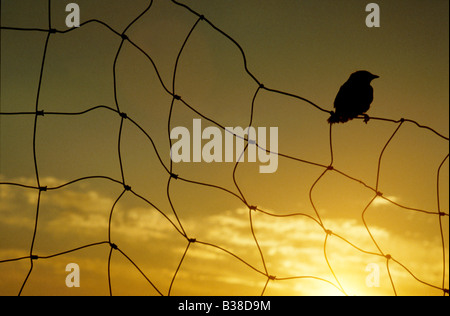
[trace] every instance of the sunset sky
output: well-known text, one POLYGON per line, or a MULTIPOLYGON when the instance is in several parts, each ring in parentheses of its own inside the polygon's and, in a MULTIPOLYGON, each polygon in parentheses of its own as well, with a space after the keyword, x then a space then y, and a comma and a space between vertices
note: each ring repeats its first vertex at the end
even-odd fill
POLYGON ((441 295, 445 264, 445 288, 449 288, 449 171, 448 166, 449 104, 449 2, 445 0, 379 0, 380 28, 366 27, 366 0, 301 0, 179 0, 185 7, 168 0, 105 0, 51 1, 51 27, 58 31, 49 36, 41 84, 37 98, 47 32, 9 29, 49 29, 48 0, 1 0, 0 189, 0 295, 18 295, 30 269, 30 259, 7 261, 29 256, 34 233, 33 255, 45 257, 95 243, 99 244, 49 258, 33 260, 33 268, 20 294, 25 295, 109 295, 108 276, 109 237, 142 271, 158 292, 120 251, 112 251, 110 270, 113 295, 159 295, 203 295, 260 295, 267 284, 263 295, 395 295, 431 295, 441 295), (278 167, 275 173, 259 173, 260 161, 239 163, 233 180, 234 162, 170 162, 169 130, 183 126, 193 134, 193 119, 201 119, 202 126, 247 127, 252 118, 252 127, 278 127, 278 167), (330 127, 327 122, 337 91, 353 71, 365 69, 381 77, 373 81, 374 99, 368 116, 393 120, 408 119, 403 123, 374 119, 365 124, 360 118, 330 127), (67 3, 79 4, 81 27, 69 30, 65 23, 67 3), (69 262, 80 266, 80 287, 68 288, 65 282, 69 262), (368 287, 366 280, 373 271, 368 267, 379 267, 379 286, 368 287), (152 3, 149 9, 128 28, 118 56, 122 32, 152 3), (198 21, 179 56, 183 43, 199 17, 193 11, 208 19, 198 21), (31 114, 9 115, 14 112, 34 112, 37 107, 45 116, 31 114), (51 114, 81 112, 102 105, 81 115, 51 114), (37 181, 49 190, 39 193, 37 181), (179 179, 169 177, 170 166, 179 179), (132 191, 124 191, 123 178, 132 191), (181 96, 172 106, 173 94, 181 96), (116 111, 127 113, 124 121, 116 111), (375 188, 384 195, 375 198, 375 188), (39 195, 39 214, 35 229, 39 195))

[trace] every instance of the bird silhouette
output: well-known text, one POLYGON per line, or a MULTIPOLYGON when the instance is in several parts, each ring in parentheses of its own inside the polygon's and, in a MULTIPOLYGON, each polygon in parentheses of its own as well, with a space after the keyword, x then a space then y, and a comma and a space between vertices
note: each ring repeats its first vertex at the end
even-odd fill
POLYGON ((370 84, 372 80, 380 77, 364 70, 361 71, 357 71, 351 74, 349 78, 340 88, 335 98, 334 105, 335 110, 328 119, 328 123, 344 123, 360 115, 364 115, 364 122, 367 123, 369 119, 368 115, 364 113, 368 111, 373 100, 373 89, 370 84))

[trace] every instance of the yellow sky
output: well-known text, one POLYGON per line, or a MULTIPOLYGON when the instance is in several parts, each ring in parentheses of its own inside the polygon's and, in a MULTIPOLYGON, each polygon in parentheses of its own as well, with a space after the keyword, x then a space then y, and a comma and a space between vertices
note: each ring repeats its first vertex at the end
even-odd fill
MULTIPOLYGON (((39 232, 34 251, 44 256, 106 239, 108 213, 114 201, 93 191, 74 188, 51 192, 42 199, 39 232)), ((177 263, 186 246, 186 242, 162 216, 144 204, 129 208, 125 203, 119 203, 114 211, 112 238, 127 255, 133 259, 162 292, 166 294, 177 263)), ((316 222, 304 216, 277 218, 258 213, 251 216, 257 238, 263 252, 268 271, 280 279, 296 276, 321 278, 336 283, 326 264, 323 251, 325 234, 316 222)), ((190 249, 172 291, 172 295, 259 295, 266 278, 225 252, 204 244, 193 243, 190 249)), ((37 259, 35 269, 24 292, 28 295, 38 294, 44 283, 45 294, 84 295, 108 294, 106 267, 109 245, 103 244, 50 259, 37 259), (81 271, 81 287, 76 289, 65 287, 65 265, 71 262, 79 263, 81 271)), ((385 258, 362 253, 337 237, 329 236, 327 243, 327 256, 347 295, 391 295, 392 291, 385 267, 385 258), (380 269, 380 287, 367 287, 366 282, 369 272, 365 270, 369 264, 376 264, 380 269)), ((202 220, 190 219, 183 221, 185 229, 199 240, 220 246, 240 257, 257 269, 264 271, 259 254, 250 231, 248 209, 242 207, 213 215, 205 215, 202 220)), ((431 239, 417 239, 413 232, 401 233, 371 224, 371 231, 379 244, 408 266, 418 278, 437 285, 441 276, 440 249, 439 244, 431 239), (411 252, 413 239, 415 244, 411 252)), ((7 186, 2 188, 2 214, 2 225, 9 228, 3 243, 27 246, 34 225, 32 210, 35 206, 35 191, 27 193, 7 186), (18 200, 23 201, 23 210, 16 210, 18 200)), ((113 253, 112 270, 113 293, 118 294, 146 295, 155 293, 133 266, 118 253, 113 253)), ((271 281, 266 295, 313 295, 342 294, 327 282, 313 278, 271 281)), ((325 221, 325 225, 363 250, 377 252, 364 227, 357 219, 335 219, 325 221)), ((403 295, 439 295, 439 291, 419 284, 403 269, 392 263, 391 273, 396 285, 396 290, 403 295)), ((0 265, 5 284, 1 294, 12 294, 21 287, 19 281, 28 268, 28 260, 0 265)), ((5 247, 0 251, 3 258, 19 257, 27 254, 25 249, 5 247)), ((382 210, 384 203, 376 203, 373 208, 374 212, 382 210)), ((45 183, 58 183, 57 179, 44 179, 45 183)), ((410 215, 411 219, 419 221, 424 219, 410 215)))
MULTIPOLYGON (((265 89, 258 90, 258 85, 245 70, 241 49, 205 21, 200 21, 187 41, 177 64, 174 93, 198 112, 226 127, 247 126, 253 109, 253 127, 278 127, 278 152, 294 159, 279 156, 276 173, 259 174, 260 163, 239 163, 233 180, 234 163, 178 163, 171 166, 180 179, 170 179, 166 169, 170 166, 168 130, 181 125, 192 132, 193 120, 201 117, 180 101, 175 101, 169 118, 172 96, 175 63, 183 43, 198 17, 170 1, 155 0, 149 9, 125 34, 153 60, 126 40, 114 64, 121 38, 100 23, 92 22, 70 32, 50 34, 37 108, 47 113, 36 120, 36 140, 33 146, 34 115, 0 115, 0 295, 17 295, 30 269, 30 259, 1 262, 10 259, 29 256, 36 220, 38 190, 11 185, 7 182, 36 187, 35 153, 40 185, 49 189, 40 193, 39 214, 32 254, 44 257, 94 243, 101 243, 59 256, 34 260, 33 269, 23 289, 22 295, 108 295, 109 229, 111 241, 133 261, 162 294, 181 295, 260 295, 265 287, 264 295, 394 295, 394 287, 397 295, 442 295, 443 264, 448 289, 448 216, 435 215, 439 211, 448 214, 448 159, 439 167, 448 153, 448 1, 377 1, 381 9, 381 28, 370 29, 365 26, 365 1, 182 1, 240 44, 250 72, 266 87, 306 98, 327 111, 321 111, 303 100, 265 89), (368 115, 393 120, 410 119, 402 124, 378 120, 356 120, 330 128, 326 121, 338 88, 354 70, 367 69, 381 77, 373 82, 375 97, 368 115), (65 265, 74 262, 80 266, 80 288, 67 288, 65 265), (56 115, 48 112, 80 112, 100 105, 107 106, 77 116, 56 115), (367 286, 372 269, 379 269, 379 286, 367 286), (114 82, 120 111, 126 113, 119 138, 121 118, 115 111, 114 82), (432 128, 445 137, 415 125, 413 121, 432 128), (90 176, 102 176, 82 180, 54 189, 71 181, 90 176), (123 192, 122 175, 132 191, 123 192), (387 199, 375 198, 375 188, 387 199), (444 264, 440 226, 444 237, 444 264), (189 243, 182 233, 197 240, 189 243), (334 170, 325 170, 332 160, 334 170), (388 271, 386 254, 391 255, 388 271), (171 288, 172 279, 182 261, 171 288)), ((34 111, 46 33, 10 30, 4 27, 48 28, 47 1, 1 1, 1 112, 34 111)), ((79 1, 82 22, 97 18, 120 33, 149 5, 150 1, 79 1)), ((159 294, 120 251, 111 252, 111 286, 114 295, 155 295, 159 294)), ((51 1, 52 27, 64 31, 67 1, 51 1)), ((201 127, 215 126, 203 118, 201 127)))

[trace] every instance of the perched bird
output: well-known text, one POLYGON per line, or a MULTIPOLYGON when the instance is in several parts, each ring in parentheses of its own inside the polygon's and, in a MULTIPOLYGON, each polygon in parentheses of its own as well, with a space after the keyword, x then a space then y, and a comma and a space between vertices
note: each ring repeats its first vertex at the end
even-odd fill
POLYGON ((334 102, 335 112, 331 112, 331 115, 328 120, 330 124, 339 122, 344 123, 360 115, 366 116, 364 120, 367 124, 369 118, 365 112, 368 111, 373 100, 373 89, 370 84, 372 80, 380 77, 364 70, 362 71, 357 71, 351 74, 348 80, 342 85, 337 94, 334 102))

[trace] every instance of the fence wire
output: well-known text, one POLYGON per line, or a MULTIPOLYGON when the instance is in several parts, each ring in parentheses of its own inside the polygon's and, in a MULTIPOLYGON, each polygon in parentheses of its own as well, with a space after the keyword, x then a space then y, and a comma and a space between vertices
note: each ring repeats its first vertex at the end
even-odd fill
MULTIPOLYGON (((149 1, 148 6, 121 31, 116 30, 104 21, 93 19, 81 23, 80 29, 92 24, 98 24, 104 27, 112 34, 121 39, 112 66, 115 106, 98 105, 76 112, 47 111, 41 104, 41 92, 48 60, 49 45, 54 39, 76 31, 78 27, 60 31, 52 26, 52 1, 48 0, 48 28, 25 28, 1 25, 2 32, 25 32, 46 34, 40 71, 34 111, 0 112, 3 119, 26 116, 34 118, 34 125, 32 146, 36 185, 14 182, 0 182, 0 186, 10 186, 36 191, 36 205, 32 238, 28 256, 1 259, 0 264, 16 261, 29 260, 29 269, 17 294, 21 295, 38 261, 51 259, 88 248, 101 247, 109 247, 109 254, 107 260, 107 270, 109 294, 113 294, 111 270, 113 252, 121 255, 133 265, 140 274, 159 295, 170 295, 185 260, 189 256, 192 243, 215 249, 231 257, 249 268, 249 272, 257 274, 266 280, 259 294, 263 295, 272 282, 299 279, 310 279, 335 288, 344 295, 348 294, 327 255, 327 243, 332 239, 341 240, 359 252, 384 259, 391 284, 393 294, 398 295, 396 283, 391 274, 392 264, 398 265, 419 283, 434 289, 441 290, 443 295, 449 294, 445 286, 446 276, 446 248, 444 234, 444 221, 449 215, 442 207, 439 186, 442 166, 448 162, 448 154, 443 158, 437 170, 437 204, 434 210, 416 208, 396 202, 379 190, 379 180, 385 151, 402 128, 408 124, 432 133, 435 137, 448 142, 449 138, 429 126, 422 125, 417 121, 405 118, 395 119, 380 117, 370 117, 370 122, 382 121, 390 123, 395 128, 378 156, 377 176, 375 185, 371 185, 339 169, 334 166, 333 133, 334 125, 329 125, 329 162, 325 164, 290 155, 282 151, 273 152, 256 143, 258 148, 287 160, 316 167, 323 171, 311 185, 309 191, 309 201, 315 216, 299 212, 280 215, 256 205, 248 200, 238 184, 237 170, 240 162, 235 163, 232 175, 237 193, 225 187, 212 183, 203 182, 177 174, 172 161, 166 164, 151 134, 138 124, 132 113, 122 113, 118 99, 116 69, 125 43, 130 45, 150 63, 165 93, 171 97, 167 123, 168 131, 167 139, 171 147, 170 131, 173 126, 172 119, 174 113, 180 105, 226 132, 225 125, 196 109, 195 105, 178 93, 176 88, 178 64, 183 58, 183 52, 192 35, 201 24, 207 25, 219 35, 224 37, 238 49, 242 58, 242 65, 246 73, 255 82, 255 89, 251 105, 248 126, 252 126, 255 103, 262 90, 274 93, 286 98, 290 98, 329 115, 331 111, 299 95, 265 86, 248 68, 246 54, 240 44, 206 17, 185 4, 172 0, 172 4, 185 10, 196 18, 178 52, 171 83, 164 82, 151 53, 140 47, 127 32, 130 28, 151 10, 154 1, 149 1), (117 150, 121 177, 117 179, 103 175, 97 175, 81 177, 57 186, 50 186, 43 182, 40 174, 36 146, 36 141, 39 136, 38 121, 45 125, 44 116, 82 116, 94 112, 109 111, 120 120, 117 142, 117 150), (35 254, 35 240, 39 230, 39 222, 41 198, 45 195, 79 182, 89 181, 99 179, 122 187, 122 191, 111 206, 108 224, 108 239, 84 245, 49 255, 35 254), (127 195, 132 196, 144 202, 161 214, 176 232, 185 239, 185 250, 178 262, 166 294, 153 280, 154 276, 146 274, 124 250, 111 238, 112 221, 117 203, 127 195), (248 209, 248 226, 259 254, 262 269, 222 246, 191 236, 184 227, 177 210, 172 202, 173 194, 170 189, 175 181, 180 181, 189 185, 207 187, 224 192, 248 209), (408 264, 397 259, 395 255, 383 251, 366 220, 367 211, 377 198, 410 212, 418 212, 434 217, 439 224, 442 250, 442 283, 432 284, 416 276, 408 264), (323 256, 333 278, 327 279, 312 275, 295 275, 284 277, 272 275, 266 263, 265 254, 260 245, 255 228, 254 217, 256 213, 269 217, 277 218, 300 217, 306 218, 323 230, 323 256), (360 247, 340 234, 329 229, 324 222, 313 195, 315 189, 325 176, 332 173, 350 180, 372 192, 372 197, 360 214, 365 228, 377 251, 369 251, 360 247), (131 123, 142 133, 151 145, 159 161, 161 167, 167 174, 167 196, 171 209, 163 210, 132 188, 134 183, 128 183, 122 161, 122 134, 125 122, 131 123)), ((246 145, 243 154, 248 150, 249 142, 245 137, 246 145)), ((365 120, 362 116, 355 120, 365 120)))

